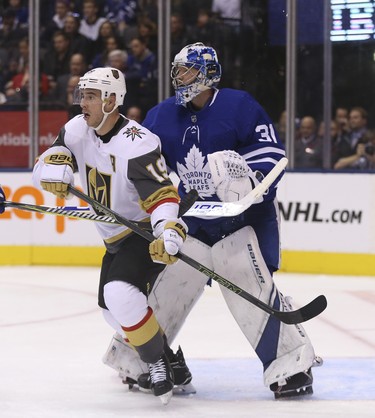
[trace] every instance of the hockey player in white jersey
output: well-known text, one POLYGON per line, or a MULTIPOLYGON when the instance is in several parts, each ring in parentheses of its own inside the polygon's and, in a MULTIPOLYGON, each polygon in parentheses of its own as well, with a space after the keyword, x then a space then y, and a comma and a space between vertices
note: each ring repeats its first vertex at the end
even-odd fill
MULTIPOLYGON (((171 75, 176 96, 167 99, 149 111, 142 124, 160 137, 162 145, 162 152, 168 166, 180 177, 179 194, 183 195, 193 188, 198 191, 201 199, 229 201, 239 200, 252 190, 286 153, 270 118, 253 97, 244 91, 217 87, 221 77, 221 67, 214 49, 201 43, 185 46, 174 58, 171 75)), ((198 250, 191 249, 190 255, 205 257, 209 260, 205 264, 243 289, 275 308, 281 310, 291 310, 290 298, 284 297, 275 285, 272 275, 279 268, 280 256, 279 221, 276 191, 279 178, 263 197, 241 215, 230 218, 209 219, 185 217, 190 237, 200 243, 198 250)), ((285 325, 227 289, 222 287, 224 298, 232 314, 262 363, 265 386, 270 388, 276 398, 306 395, 313 392, 311 367, 320 363, 307 335, 301 325, 285 325)), ((171 343, 194 303, 201 293, 204 279, 195 279, 196 290, 185 293, 182 280, 180 289, 178 280, 164 280, 164 276, 182 277, 177 272, 181 265, 177 264, 166 269, 158 280, 157 295, 150 294, 150 300, 154 297, 159 300, 162 294, 180 293, 180 300, 185 295, 186 303, 160 305, 158 314, 162 321, 171 320, 175 324, 168 337, 171 343)), ((119 370, 123 377, 128 373, 141 374, 140 368, 131 368, 131 352, 111 343, 110 348, 117 347, 122 354, 111 360, 108 350, 104 362, 119 370)), ((138 378, 139 385, 145 388, 151 383, 147 372, 138 378)))
POLYGON ((78 170, 82 187, 89 195, 125 217, 135 221, 150 219, 155 239, 151 244, 124 226, 100 223, 95 224, 106 246, 101 269, 98 302, 108 323, 124 338, 147 367, 151 377, 151 388, 155 396, 159 396, 164 404, 169 402, 174 384, 174 377, 169 358, 174 359, 174 355, 152 309, 148 304, 147 296, 156 278, 166 265, 178 260, 173 255, 177 253, 186 237, 187 229, 185 222, 178 218, 178 208, 179 196, 168 176, 160 152, 160 142, 158 137, 145 128, 121 115, 118 108, 123 102, 126 92, 126 86, 123 74, 115 68, 98 68, 87 72, 80 80, 77 88, 82 114, 75 117, 63 126, 53 145, 40 156, 34 167, 33 180, 35 185, 62 198, 68 195, 68 185, 74 185, 73 171, 78 170))

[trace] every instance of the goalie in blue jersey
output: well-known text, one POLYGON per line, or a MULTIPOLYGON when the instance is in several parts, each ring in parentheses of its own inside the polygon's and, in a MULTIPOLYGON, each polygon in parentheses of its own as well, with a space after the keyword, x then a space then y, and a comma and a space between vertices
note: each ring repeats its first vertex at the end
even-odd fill
MULTIPOLYGON (((285 156, 285 151, 271 120, 259 103, 248 92, 226 88, 218 89, 222 71, 215 50, 200 43, 185 46, 176 56, 172 64, 171 76, 176 96, 167 99, 149 111, 142 125, 159 136, 167 166, 179 177, 179 193, 182 197, 191 189, 197 189, 201 200, 236 201, 247 195, 273 168, 278 161, 285 156)), ((239 216, 213 219, 193 217, 183 217, 189 228, 189 236, 182 250, 240 287, 278 310, 291 310, 290 298, 283 296, 274 283, 272 274, 279 269, 280 251, 278 204, 276 197, 276 187, 281 175, 264 195, 239 216)), ((233 316, 263 365, 265 386, 269 387, 276 398, 313 394, 311 366, 321 364, 302 325, 286 325, 225 288, 220 289, 233 316)), ((156 308, 161 305, 158 315, 169 341, 173 340, 194 304, 202 293, 207 280, 205 276, 178 263, 166 268, 159 278, 150 296, 156 308)), ((117 345, 115 336, 103 361, 121 372, 122 377, 136 379, 140 388, 147 389, 150 381, 147 373, 140 374, 139 369, 132 366, 131 351, 117 345), (118 347, 116 359, 109 358, 114 346, 118 347)), ((182 375, 181 380, 175 378, 175 384, 182 387, 191 381, 191 377, 179 348, 178 355, 181 361, 174 361, 175 376, 182 375)))

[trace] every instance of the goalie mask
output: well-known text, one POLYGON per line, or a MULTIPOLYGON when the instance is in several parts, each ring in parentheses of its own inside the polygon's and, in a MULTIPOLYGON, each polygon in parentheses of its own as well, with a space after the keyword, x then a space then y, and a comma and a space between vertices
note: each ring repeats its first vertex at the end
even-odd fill
POLYGON ((99 130, 102 126, 110 113, 112 113, 118 106, 122 105, 127 91, 126 88, 125 78, 122 72, 115 68, 107 67, 103 68, 95 68, 85 73, 80 79, 77 86, 74 91, 73 104, 80 104, 82 96, 82 91, 86 89, 93 89, 101 91, 102 109, 104 115, 102 121, 98 127, 94 128, 95 130, 99 130), (107 100, 113 93, 115 96, 115 105, 111 112, 107 112, 104 110, 107 100))
POLYGON ((221 77, 221 67, 218 61, 216 51, 211 47, 205 45, 199 42, 185 47, 176 55, 172 64, 171 74, 172 82, 176 96, 176 104, 181 105, 185 105, 195 97, 204 91, 217 86, 221 77), (194 69, 199 71, 194 71, 194 69))

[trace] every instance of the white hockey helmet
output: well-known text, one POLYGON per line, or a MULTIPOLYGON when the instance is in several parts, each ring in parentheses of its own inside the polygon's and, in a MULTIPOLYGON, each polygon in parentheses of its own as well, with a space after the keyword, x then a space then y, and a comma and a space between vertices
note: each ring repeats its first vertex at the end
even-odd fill
POLYGON ((185 105, 203 91, 217 86, 221 77, 221 67, 218 61, 217 54, 214 48, 207 46, 200 42, 185 46, 176 56, 172 64, 171 74, 172 82, 176 96, 176 104, 181 105, 185 105), (197 75, 192 74, 191 80, 183 83, 179 78, 181 75, 180 67, 184 67, 187 75, 192 67, 200 71, 197 75))
POLYGON ((104 67, 102 68, 95 68, 85 73, 79 80, 78 87, 80 90, 85 89, 95 89, 101 91, 101 97, 103 101, 109 98, 111 94, 116 94, 116 107, 122 105, 127 91, 126 88, 125 78, 122 72, 115 68, 109 67, 104 67))
POLYGON ((81 90, 88 89, 95 89, 101 91, 103 118, 100 124, 94 128, 97 132, 101 128, 110 114, 123 103, 127 91, 124 74, 118 69, 110 67, 102 67, 93 69, 85 73, 80 79, 76 88, 76 92, 74 94, 75 98, 73 102, 75 104, 80 104, 81 90), (111 94, 115 94, 115 105, 110 113, 105 111, 106 99, 108 99, 111 94))

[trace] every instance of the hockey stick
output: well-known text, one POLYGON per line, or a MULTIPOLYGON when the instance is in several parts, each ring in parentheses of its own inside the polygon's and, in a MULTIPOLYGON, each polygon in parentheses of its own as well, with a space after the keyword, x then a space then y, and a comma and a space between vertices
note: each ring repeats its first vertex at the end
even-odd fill
MULTIPOLYGON (((84 219, 98 222, 115 224, 119 224, 112 216, 98 215, 92 212, 89 207, 64 206, 58 207, 53 207, 8 201, 4 201, 2 204, 6 207, 12 207, 16 209, 40 213, 43 214, 51 214, 76 219, 84 219)), ((183 216, 188 209, 194 204, 198 197, 198 192, 192 188, 181 200, 179 207, 179 212, 178 217, 183 216)), ((141 228, 151 230, 150 222, 132 221, 136 225, 141 228)))
POLYGON ((64 206, 58 207, 52 207, 41 205, 37 205, 17 202, 9 201, 2 202, 5 207, 11 207, 16 209, 44 214, 50 214, 55 215, 62 216, 75 219, 85 219, 100 222, 116 224, 116 220, 109 216, 97 215, 91 212, 89 207, 73 207, 75 206, 68 207, 64 206))
MULTIPOLYGON (((182 199, 180 203, 180 207, 179 216, 229 217, 238 215, 250 207, 258 197, 264 194, 284 169, 288 162, 287 158, 283 157, 263 180, 260 184, 255 187, 251 192, 242 199, 236 202, 204 201, 196 201, 198 197, 198 193, 195 189, 191 189, 182 199)), ((39 213, 57 215, 75 219, 84 219, 97 222, 117 224, 118 222, 111 217, 96 214, 89 212, 89 208, 77 207, 50 207, 9 201, 5 201, 3 206, 39 213)), ((132 221, 140 227, 146 229, 150 229, 150 222, 142 222, 132 221)))
MULTIPOLYGON (((282 322, 288 324, 297 324, 311 319, 320 314, 327 307, 327 302, 324 295, 320 295, 308 304, 297 310, 282 312, 271 307, 231 282, 185 254, 178 252, 175 256, 192 267, 214 280, 226 288, 235 293, 264 311, 280 320, 282 322)), ((155 239, 153 235, 141 228, 133 222, 127 219, 80 191, 69 185, 69 191, 74 195, 91 205, 94 209, 104 214, 104 215, 113 217, 117 222, 129 228, 148 241, 151 242, 155 239)))
POLYGON ((255 201, 257 199, 265 193, 285 168, 288 163, 288 159, 283 156, 274 167, 252 191, 243 198, 236 202, 205 201, 199 201, 186 212, 184 216, 223 217, 228 217, 237 216, 250 207, 255 201))

